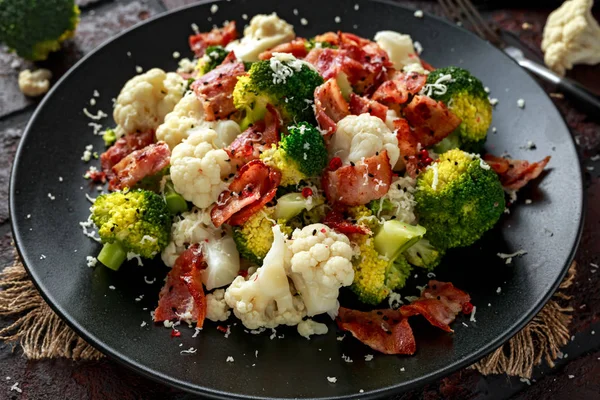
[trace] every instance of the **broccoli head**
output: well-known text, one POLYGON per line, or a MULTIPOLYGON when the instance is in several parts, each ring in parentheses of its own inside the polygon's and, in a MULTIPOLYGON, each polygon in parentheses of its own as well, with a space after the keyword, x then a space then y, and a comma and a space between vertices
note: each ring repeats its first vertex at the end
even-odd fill
POLYGON ((99 195, 91 208, 91 218, 98 228, 98 232, 102 242, 105 246, 98 258, 103 264, 112 269, 118 269, 124 260, 127 253, 133 253, 145 258, 152 258, 166 247, 169 241, 171 222, 171 215, 164 200, 160 195, 146 190, 138 189, 99 195))
POLYGON ((209 46, 206 50, 205 55, 199 59, 197 67, 199 75, 201 76, 209 72, 214 69, 222 63, 229 53, 226 49, 221 46, 209 46))
POLYGON ((79 9, 75 4, 74 0, 18 0, 8 1, 0 1, 0 42, 4 43, 21 57, 34 61, 45 60, 50 52, 57 51, 63 41, 73 36, 74 32, 79 21, 79 9))
POLYGON ((245 114, 240 124, 243 131, 251 124, 264 118, 267 104, 271 104, 280 111, 285 124, 306 121, 314 123, 315 119, 312 104, 314 97, 314 90, 323 83, 323 78, 308 64, 288 54, 277 54, 270 59, 253 63, 247 75, 239 77, 233 93, 234 105, 238 110, 242 110, 245 114))
POLYGON ((407 249, 404 253, 405 258, 411 265, 430 270, 432 270, 440 264, 444 255, 444 251, 436 249, 426 238, 422 238, 415 244, 407 249))
POLYGON ((297 125, 289 127, 289 133, 283 136, 278 145, 268 150, 261 155, 261 159, 266 163, 281 171, 282 175, 281 185, 285 186, 290 185, 295 185, 308 178, 319 176, 327 164, 328 156, 326 145, 321 133, 313 126, 305 122, 302 122, 297 125))
POLYGON ((492 121, 492 108, 482 82, 465 69, 457 67, 445 67, 431 72, 427 78, 427 84, 431 86, 430 97, 445 103, 450 110, 459 117, 462 121, 458 128, 435 148, 439 153, 453 148, 459 148, 469 151, 480 152, 486 139, 488 129, 492 121), (446 90, 436 90, 435 85, 440 83, 445 86, 446 90))
POLYGON ((441 250, 470 245, 480 238, 485 232, 494 226, 504 211, 505 205, 504 192, 497 174, 482 160, 477 156, 470 154, 458 149, 454 149, 440 155, 439 160, 430 166, 417 180, 417 188, 415 192, 416 210, 420 222, 427 230, 427 236, 432 245, 441 250))

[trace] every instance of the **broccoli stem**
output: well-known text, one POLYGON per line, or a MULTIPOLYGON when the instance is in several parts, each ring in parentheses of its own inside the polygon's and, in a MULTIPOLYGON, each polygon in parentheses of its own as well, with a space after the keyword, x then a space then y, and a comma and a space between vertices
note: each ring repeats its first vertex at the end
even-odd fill
POLYGON ((184 212, 188 210, 188 205, 184 198, 178 193, 174 189, 171 183, 167 183, 165 186, 165 191, 164 196, 167 207, 171 214, 175 215, 184 212))
POLYGON ((411 225, 395 220, 387 220, 381 227, 379 231, 375 236, 374 241, 375 249, 382 255, 391 260, 395 260, 400 254, 417 242, 423 237, 426 232, 425 228, 419 225, 415 226, 411 225))
POLYGON ((125 261, 127 254, 125 250, 122 245, 117 242, 113 243, 105 243, 97 258, 99 261, 107 267, 117 272, 124 261, 125 261))
POLYGON ((310 211, 313 207, 313 204, 309 204, 306 198, 303 197, 301 193, 289 193, 277 199, 277 204, 275 210, 274 219, 283 219, 288 221, 299 214, 305 209, 310 211))

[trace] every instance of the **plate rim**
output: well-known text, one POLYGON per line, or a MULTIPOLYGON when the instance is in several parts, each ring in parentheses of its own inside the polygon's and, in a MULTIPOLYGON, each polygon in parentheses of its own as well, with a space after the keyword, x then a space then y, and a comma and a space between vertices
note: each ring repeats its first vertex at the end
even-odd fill
MULTIPOLYGON (((175 378, 167 376, 122 354, 116 349, 112 349, 96 338, 76 321, 68 317, 68 312, 51 300, 51 296, 43 290, 38 281, 37 275, 30 267, 21 250, 21 236, 15 220, 15 178, 18 162, 24 149, 27 137, 43 107, 50 101, 51 96, 76 69, 90 58, 114 41, 144 25, 153 23, 157 20, 211 3, 219 3, 227 0, 201 0, 195 3, 183 6, 155 15, 128 28, 108 38, 74 64, 53 86, 36 108, 23 131, 11 168, 9 183, 9 213, 11 229, 17 252, 22 263, 39 293, 52 310, 72 329, 88 343, 112 360, 156 382, 197 394, 217 399, 236 399, 245 400, 272 399, 272 397, 255 396, 228 392, 197 385, 175 378)), ((585 219, 586 199, 582 168, 577 148, 570 129, 563 115, 554 104, 539 82, 529 75, 529 77, 549 100, 561 119, 566 130, 569 134, 569 143, 575 151, 577 158, 577 180, 581 185, 578 227, 570 252, 561 272, 542 298, 532 309, 509 327, 506 331, 477 351, 467 356, 433 372, 408 381, 402 381, 395 385, 362 393, 360 398, 371 399, 400 393, 426 385, 434 380, 448 375, 480 360, 504 344, 525 327, 546 304, 558 288, 573 261, 581 240, 585 219)), ((390 0, 365 0, 368 2, 384 4, 408 11, 417 10, 390 0)), ((518 66, 514 60, 471 31, 461 28, 464 32, 499 52, 518 66)), ((461 29, 445 19, 424 10, 425 18, 435 19, 453 29, 461 29)), ((319 397, 319 399, 328 400, 355 399, 356 395, 349 394, 339 396, 319 397)))

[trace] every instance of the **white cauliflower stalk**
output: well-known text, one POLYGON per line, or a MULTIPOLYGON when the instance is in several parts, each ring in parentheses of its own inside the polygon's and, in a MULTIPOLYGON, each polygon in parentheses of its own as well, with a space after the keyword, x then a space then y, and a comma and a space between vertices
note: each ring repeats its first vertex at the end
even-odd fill
POLYGON ((201 246, 202 253, 207 264, 207 268, 202 271, 202 280, 208 290, 226 285, 232 282, 237 275, 240 268, 239 254, 230 231, 219 228, 215 228, 211 220, 209 211, 195 208, 182 214, 175 219, 171 229, 171 241, 163 251, 161 257, 164 263, 169 267, 173 266, 180 254, 191 244, 197 244, 201 246))
POLYGON ((592 65, 600 63, 600 26, 593 16, 591 10, 593 6, 593 0, 570 0, 564 2, 559 8, 550 14, 544 28, 543 37, 541 48, 544 53, 545 64, 559 75, 563 75, 576 64, 582 63, 592 65))
POLYGON ((308 319, 300 322, 297 327, 297 330, 300 335, 310 340, 310 335, 324 335, 328 333, 328 328, 325 324, 314 321, 312 319, 308 319))
POLYGON ((205 128, 194 133, 173 149, 171 156, 171 165, 170 172, 175 191, 183 196, 185 200, 190 201, 198 208, 206 208, 217 201, 219 194, 227 188, 227 183, 223 180, 234 171, 226 151, 215 146, 214 142, 218 136, 216 131, 205 128))
POLYGON ((312 316, 324 313, 337 314, 339 304, 337 300, 340 287, 351 285, 355 276, 351 261, 353 254, 353 250, 347 237, 332 230, 328 226, 321 224, 312 224, 301 229, 297 229, 293 232, 292 237, 288 242, 288 246, 292 254, 290 262, 286 267, 289 276, 293 282, 296 289, 302 297, 308 316, 312 316))
POLYGON ((165 117, 181 99, 184 93, 185 83, 181 76, 173 72, 165 73, 162 69, 154 68, 129 80, 122 89, 116 101, 113 116, 117 124, 116 133, 119 137, 126 133, 142 132, 156 129, 163 121, 165 117))
POLYGON ((280 325, 286 325, 293 326, 298 324, 306 314, 303 302, 299 296, 293 296, 285 269, 286 258, 289 257, 285 238, 278 224, 273 227, 274 240, 271 248, 263 260, 263 265, 253 274, 249 276, 247 280, 239 275, 225 291, 225 300, 232 309, 235 315, 247 329, 256 329, 260 327, 274 328, 280 325))
POLYGON ((350 115, 345 117, 337 123, 337 129, 329 144, 329 153, 333 155, 341 158, 343 163, 358 162, 363 158, 374 156, 378 152, 386 150, 389 158, 391 166, 395 165, 400 155, 397 138, 394 132, 379 118, 366 113, 358 116, 350 115))
POLYGON ((206 301, 207 307, 206 314, 206 318, 214 322, 224 321, 228 319, 231 314, 230 308, 227 304, 224 297, 225 293, 225 289, 218 289, 213 292, 206 295, 206 301))
POLYGON ((423 73, 424 71, 419 57, 414 47, 413 42, 410 36, 406 34, 402 34, 394 31, 378 31, 374 38, 376 43, 387 53, 395 69, 400 70, 407 66, 411 72, 412 71, 423 73))
POLYGON ((157 140, 165 141, 171 150, 188 137, 195 132, 209 128, 215 130, 218 134, 213 143, 216 148, 222 148, 230 144, 240 133, 240 126, 234 121, 230 120, 206 121, 204 109, 202 103, 194 93, 189 90, 185 95, 177 104, 171 113, 166 115, 164 122, 158 128, 156 132, 157 140))
POLYGON ((50 84, 50 80, 52 77, 52 73, 47 69, 42 68, 31 72, 28 68, 20 72, 18 78, 18 83, 20 91, 27 96, 32 97, 37 97, 43 95, 49 90, 50 84))
POLYGON ((278 17, 276 13, 269 14, 271 15, 259 14, 253 17, 250 23, 244 30, 244 37, 239 41, 234 41, 227 46, 227 50, 233 50, 237 58, 249 62, 259 61, 259 54, 278 45, 292 41, 295 37, 293 26, 282 19, 278 17))

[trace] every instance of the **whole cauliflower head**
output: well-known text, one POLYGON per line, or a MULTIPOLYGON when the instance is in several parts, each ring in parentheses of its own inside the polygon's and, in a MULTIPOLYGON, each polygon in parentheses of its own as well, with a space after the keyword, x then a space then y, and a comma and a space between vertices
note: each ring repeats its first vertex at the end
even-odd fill
POLYGON ((351 285, 355 276, 351 260, 353 256, 353 250, 347 237, 334 231, 324 224, 312 224, 301 229, 297 229, 293 232, 292 237, 288 242, 288 246, 291 252, 291 260, 286 267, 288 274, 302 298, 309 316, 325 313, 336 315, 339 305, 337 300, 340 287, 351 285))
POLYGON ((159 68, 154 68, 129 80, 122 89, 116 100, 113 116, 117 125, 116 132, 118 136, 128 133, 142 132, 156 129, 163 121, 166 115, 173 110, 184 94, 185 82, 181 76, 173 72, 167 73, 159 68))
POLYGON ((256 329, 260 327, 274 328, 280 325, 296 326, 307 313, 301 298, 292 294, 285 268, 286 258, 289 259, 288 249, 279 225, 274 225, 273 230, 274 240, 271 248, 263 260, 263 265, 253 274, 246 279, 241 276, 237 277, 225 291, 225 301, 232 308, 235 315, 247 329, 256 329))
POLYGON ((358 162, 363 158, 375 156, 377 152, 387 151, 391 166, 395 165, 400 155, 397 138, 394 132, 379 118, 366 113, 357 116, 351 115, 345 117, 337 123, 337 130, 333 135, 329 144, 329 153, 333 155, 341 158, 343 163, 358 162))
POLYGON ((411 36, 409 35, 387 30, 377 32, 374 38, 376 43, 388 54, 390 60, 393 64, 394 68, 401 71, 405 66, 416 64, 422 69, 420 58, 415 50, 411 36))
POLYGON ((206 299, 207 310, 206 311, 206 318, 214 322, 223 321, 227 320, 231 314, 230 308, 227 304, 224 297, 225 295, 225 289, 217 289, 211 293, 207 294, 206 299))
POLYGON ((581 63, 592 65, 600 63, 600 26, 593 16, 591 11, 593 4, 593 0, 567 0, 559 8, 550 14, 544 28, 543 37, 541 48, 544 53, 545 64, 559 75, 563 75, 576 64, 581 63))
POLYGON ((218 195, 228 187, 224 179, 234 171, 226 151, 214 145, 219 135, 215 130, 205 128, 194 133, 173 149, 171 156, 171 163, 170 174, 176 192, 182 195, 186 200, 192 202, 197 208, 206 208, 217 201, 218 195))
POLYGON ((280 44, 292 41, 295 37, 293 26, 282 19, 278 17, 276 13, 267 15, 263 14, 259 14, 253 17, 250 23, 244 30, 244 37, 239 41, 234 41, 227 46, 227 50, 232 50, 238 59, 249 62, 259 61, 259 54, 280 44))
POLYGON ((214 228, 208 210, 193 209, 176 217, 171 229, 171 241, 163 251, 161 257, 164 263, 169 267, 173 266, 178 257, 190 244, 199 244, 207 266, 202 272, 202 280, 208 290, 226 285, 232 282, 240 270, 240 257, 231 232, 221 228, 214 228))
POLYGON ((214 144, 218 148, 222 148, 230 144, 241 132, 238 124, 234 121, 230 120, 206 121, 204 109, 201 102, 193 92, 188 91, 169 114, 167 114, 162 124, 157 129, 156 134, 157 140, 165 141, 171 150, 188 137, 195 132, 207 129, 207 128, 214 129, 218 134, 214 144))

